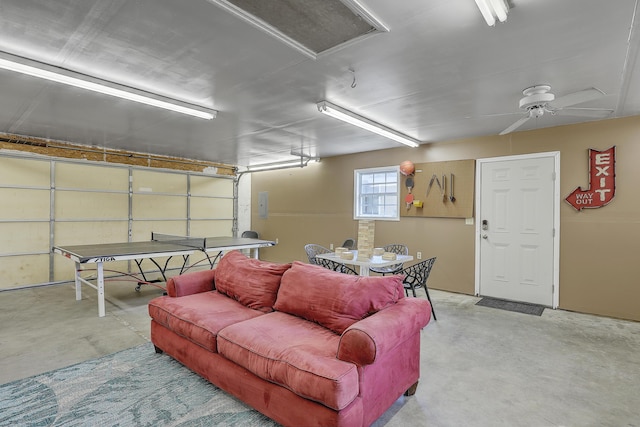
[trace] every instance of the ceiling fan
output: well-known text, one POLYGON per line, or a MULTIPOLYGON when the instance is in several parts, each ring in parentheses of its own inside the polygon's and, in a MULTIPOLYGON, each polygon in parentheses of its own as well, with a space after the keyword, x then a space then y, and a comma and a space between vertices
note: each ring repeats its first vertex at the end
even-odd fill
POLYGON ((605 118, 613 112, 613 109, 595 108, 580 108, 571 106, 602 98, 606 94, 595 87, 575 92, 556 98, 554 94, 550 92, 552 86, 546 85, 534 85, 523 90, 524 97, 520 99, 519 104, 520 109, 525 111, 525 115, 500 133, 499 135, 504 135, 514 131, 530 119, 540 117, 547 113, 554 115, 558 114, 601 118, 605 118))

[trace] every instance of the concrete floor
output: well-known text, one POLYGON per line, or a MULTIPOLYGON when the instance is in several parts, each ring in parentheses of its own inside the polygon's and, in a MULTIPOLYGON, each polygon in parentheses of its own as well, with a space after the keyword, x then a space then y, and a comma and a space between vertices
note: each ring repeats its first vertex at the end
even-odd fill
MULTIPOLYGON (((476 306, 477 297, 435 291, 431 294, 439 321, 433 321, 423 330, 421 379, 416 395, 408 398, 403 397, 375 423, 374 427, 442 426, 640 426, 640 323, 547 309, 541 317, 476 306)), ((149 338, 149 321, 145 303, 162 292, 149 286, 136 294, 131 283, 110 283, 106 284, 107 317, 98 318, 95 290, 83 288, 83 301, 75 301, 73 285, 65 285, 0 292, 0 384, 105 355, 147 342, 149 338)))

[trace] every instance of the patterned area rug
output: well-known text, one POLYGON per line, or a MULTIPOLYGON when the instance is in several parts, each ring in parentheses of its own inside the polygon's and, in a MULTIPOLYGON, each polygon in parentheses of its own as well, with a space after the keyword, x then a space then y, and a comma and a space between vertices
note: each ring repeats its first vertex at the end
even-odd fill
POLYGON ((150 343, 107 356, 0 386, 0 426, 185 426, 279 426, 276 423, 205 380, 168 356, 156 354, 150 343))
POLYGON ((495 308, 500 309, 532 315, 541 316, 543 312, 545 307, 540 305, 525 303, 509 301, 488 297, 484 297, 476 303, 476 305, 495 308))

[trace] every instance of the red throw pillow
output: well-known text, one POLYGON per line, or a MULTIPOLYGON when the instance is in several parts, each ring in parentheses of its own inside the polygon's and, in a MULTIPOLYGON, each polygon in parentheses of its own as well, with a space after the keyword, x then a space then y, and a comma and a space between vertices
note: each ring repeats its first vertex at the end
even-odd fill
POLYGON ((291 268, 283 275, 274 308, 275 310, 288 313, 317 323, 339 334, 354 323, 388 306, 396 303, 399 299, 404 297, 402 281, 402 276, 384 276, 368 277, 349 275, 333 271, 320 266, 303 263, 296 261, 291 268))
POLYGON ((247 257, 239 251, 231 251, 224 255, 217 266, 215 276, 215 286, 217 291, 233 299, 250 308, 265 312, 273 311, 273 305, 275 301, 283 273, 290 268, 292 264, 278 264, 247 257))

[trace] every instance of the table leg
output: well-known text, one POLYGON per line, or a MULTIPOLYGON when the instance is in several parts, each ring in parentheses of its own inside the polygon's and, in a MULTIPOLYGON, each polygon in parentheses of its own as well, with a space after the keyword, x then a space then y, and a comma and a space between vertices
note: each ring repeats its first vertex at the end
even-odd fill
POLYGON ((103 262, 97 262, 97 283, 98 301, 99 317, 105 317, 105 309, 104 286, 104 277, 103 262))
POLYGON ((360 268, 360 276, 368 276, 370 275, 370 271, 368 266, 361 265, 360 268))
POLYGON ((81 264, 77 262, 76 261, 75 278, 75 286, 76 300, 79 301, 82 299, 82 293, 80 277, 81 271, 81 264))

